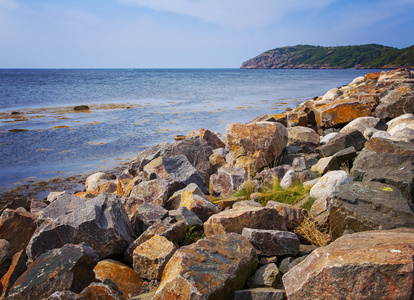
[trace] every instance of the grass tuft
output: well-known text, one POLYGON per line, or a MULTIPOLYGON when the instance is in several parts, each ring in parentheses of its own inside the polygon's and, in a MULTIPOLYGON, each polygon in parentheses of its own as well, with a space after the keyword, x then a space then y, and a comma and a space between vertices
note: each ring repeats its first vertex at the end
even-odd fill
POLYGON ((328 234, 326 229, 321 231, 317 224, 311 217, 305 216, 303 221, 299 226, 295 228, 294 232, 299 236, 303 238, 312 244, 318 247, 323 247, 329 244, 331 240, 331 236, 328 234))

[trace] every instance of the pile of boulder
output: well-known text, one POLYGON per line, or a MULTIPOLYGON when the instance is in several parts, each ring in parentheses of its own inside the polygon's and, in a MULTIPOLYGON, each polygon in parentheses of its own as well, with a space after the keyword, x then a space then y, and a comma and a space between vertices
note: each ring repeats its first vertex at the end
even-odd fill
POLYGON ((173 143, 162 143, 139 152, 120 176, 96 172, 87 178, 84 191, 73 195, 67 192, 53 192, 44 200, 34 199, 12 203, 3 209, 0 219, 0 293, 2 299, 327 299, 368 299, 381 298, 410 299, 414 292, 414 74, 406 69, 369 74, 355 79, 348 85, 330 90, 323 96, 309 100, 280 115, 264 115, 246 124, 229 123, 223 136, 205 129, 193 130, 173 143), (284 189, 298 182, 311 187, 310 195, 315 200, 309 212, 300 206, 270 201, 263 207, 256 192, 250 198, 232 197, 233 193, 249 184, 258 191, 276 179, 284 189), (332 243, 323 247, 314 246, 296 231, 306 218, 311 218, 321 228, 328 228, 332 243))

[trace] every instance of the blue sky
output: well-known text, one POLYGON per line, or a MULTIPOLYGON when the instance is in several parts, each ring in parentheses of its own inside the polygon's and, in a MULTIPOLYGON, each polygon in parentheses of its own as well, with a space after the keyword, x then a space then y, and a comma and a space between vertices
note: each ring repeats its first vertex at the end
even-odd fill
POLYGON ((376 43, 401 48, 414 45, 414 0, 218 0, 0 0, 0 68, 230 68, 238 68, 242 62, 267 50, 288 45, 305 44, 328 46, 376 43))

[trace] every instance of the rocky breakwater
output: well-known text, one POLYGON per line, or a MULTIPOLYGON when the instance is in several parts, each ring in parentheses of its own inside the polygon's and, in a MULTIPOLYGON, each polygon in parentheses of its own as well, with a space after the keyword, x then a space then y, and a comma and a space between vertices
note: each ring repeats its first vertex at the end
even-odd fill
POLYGON ((4 209, 0 217, 0 290, 2 299, 181 299, 409 299, 413 298, 414 250, 414 76, 410 70, 401 69, 388 72, 372 73, 356 79, 348 85, 330 90, 325 95, 305 102, 284 114, 262 116, 246 124, 228 124, 225 137, 203 129, 191 131, 185 139, 153 146, 137 154, 126 170, 116 178, 103 173, 92 174, 85 182, 85 191, 73 195, 66 192, 52 192, 47 199, 22 199, 23 208, 14 203, 4 209), (308 186, 309 194, 302 202, 290 204, 285 203, 290 194, 276 200, 274 190, 291 191, 298 185, 308 186))

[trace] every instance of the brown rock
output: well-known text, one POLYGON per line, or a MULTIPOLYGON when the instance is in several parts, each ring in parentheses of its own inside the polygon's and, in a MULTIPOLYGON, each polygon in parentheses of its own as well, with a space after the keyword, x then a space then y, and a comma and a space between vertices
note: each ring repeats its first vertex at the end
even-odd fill
POLYGON ((118 187, 117 184, 111 181, 109 181, 98 185, 97 187, 92 190, 91 191, 91 192, 104 193, 113 193, 117 192, 118 187))
POLYGON ((414 230, 401 228, 394 230, 370 231, 345 235, 329 245, 315 250, 302 262, 285 274, 282 278, 288 299, 374 299, 380 296, 395 299, 411 299, 414 292, 413 285, 414 230))
POLYGON ((226 159, 230 166, 235 167, 241 167, 252 174, 254 174, 264 167, 269 165, 275 158, 281 154, 287 143, 287 130, 281 123, 260 122, 262 123, 245 124, 232 123, 226 126, 227 141, 229 149, 229 153, 226 158, 226 159))
POLYGON ((213 153, 209 158, 212 168, 212 172, 215 173, 217 172, 220 167, 222 167, 226 162, 224 157, 217 153, 213 153))
POLYGON ((306 210, 292 205, 278 202, 274 201, 268 201, 266 207, 274 208, 277 210, 280 215, 284 216, 286 224, 287 229, 291 231, 292 231, 298 226, 301 224, 304 218, 307 214, 306 210))
POLYGON ((300 146, 304 149, 308 150, 305 152, 309 152, 318 146, 319 144, 320 139, 318 134, 312 129, 307 127, 299 126, 294 126, 296 127, 291 127, 287 129, 288 131, 288 137, 289 139, 287 145, 290 146, 300 146))
POLYGON ((96 278, 104 282, 105 279, 111 279, 117 286, 122 292, 124 297, 129 298, 139 295, 141 293, 143 281, 139 275, 131 268, 119 262, 112 260, 107 259, 99 262, 98 263, 93 270, 95 273, 96 278))
POLYGON ((246 280, 254 271, 257 265, 257 256, 255 250, 247 240, 239 235, 232 233, 233 234, 216 235, 200 240, 195 243, 177 250, 166 266, 158 289, 154 295, 153 300, 164 299, 162 300, 179 299, 187 300, 208 299, 230 299, 234 291, 242 288, 246 280))
POLYGON ((7 272, 1 279, 1 284, 2 288, 1 299, 7 297, 10 290, 13 285, 20 276, 25 272, 27 268, 26 266, 27 258, 26 254, 24 250, 21 250, 14 255, 12 259, 10 267, 9 267, 7 272))
POLYGON ((234 232, 240 234, 242 233, 243 228, 265 229, 280 230, 286 230, 286 226, 284 217, 280 215, 276 209, 272 208, 248 207, 226 210, 212 216, 204 223, 204 229, 206 237, 216 234, 221 234, 230 232, 234 232))
POLYGON ((233 296, 233 300, 269 300, 283 300, 287 299, 286 297, 286 293, 285 291, 281 289, 267 288, 252 288, 254 289, 249 289, 237 291, 236 290, 233 296))
POLYGON ((228 196, 234 192, 244 183, 248 176, 248 175, 245 169, 240 167, 222 167, 218 169, 218 173, 211 176, 210 183, 210 193, 213 194, 225 196, 228 196))
POLYGON ((85 288, 80 294, 76 296, 76 300, 86 300, 95 299, 116 300, 121 300, 125 299, 117 290, 106 284, 102 283, 96 283, 94 282, 85 288))
POLYGON ((219 148, 225 148, 225 144, 213 133, 206 129, 201 128, 201 129, 196 130, 192 130, 187 134, 187 138, 191 138, 194 137, 199 136, 204 140, 207 142, 208 146, 210 146, 213 150, 219 148))
POLYGON ((165 267, 167 263, 177 249, 177 247, 170 241, 164 237, 156 235, 151 238, 137 247, 133 253, 133 263, 134 271, 138 273, 142 278, 149 280, 160 280, 165 267))
POLYGON ((287 127, 303 126, 307 127, 306 126, 310 125, 315 126, 316 124, 314 109, 314 101, 310 100, 308 100, 295 107, 295 108, 287 113, 287 127))

